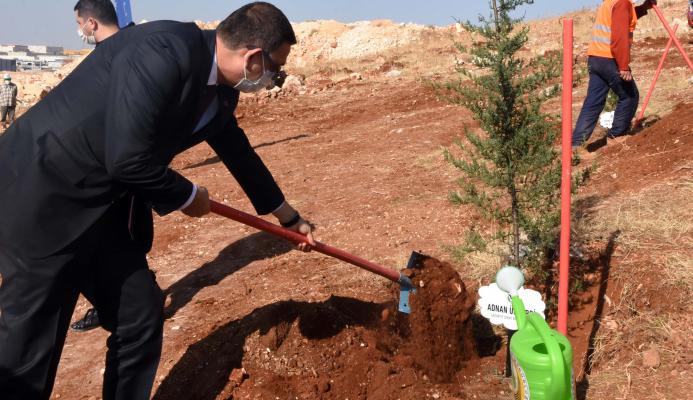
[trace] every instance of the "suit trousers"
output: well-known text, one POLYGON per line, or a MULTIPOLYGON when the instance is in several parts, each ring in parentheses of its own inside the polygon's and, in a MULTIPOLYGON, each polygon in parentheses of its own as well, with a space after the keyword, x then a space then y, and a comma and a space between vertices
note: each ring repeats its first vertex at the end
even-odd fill
POLYGON ((66 248, 53 255, 41 259, 21 254, 11 248, 0 248, 0 274, 2 278, 0 289, 0 397, 4 400, 16 400, 49 399, 68 328, 79 294, 83 294, 97 309, 103 328, 109 331, 103 387, 103 399, 144 400, 149 399, 160 357, 163 333, 163 309, 164 297, 146 260, 147 248, 133 239, 128 228, 129 201, 116 202, 87 232, 66 248))

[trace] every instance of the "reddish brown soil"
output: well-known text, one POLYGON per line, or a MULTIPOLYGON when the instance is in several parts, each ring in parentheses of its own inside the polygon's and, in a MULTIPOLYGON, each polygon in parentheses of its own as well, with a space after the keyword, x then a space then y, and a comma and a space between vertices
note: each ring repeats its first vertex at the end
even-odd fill
POLYGON ((642 189, 653 182, 664 181, 683 176, 690 173, 693 142, 693 103, 681 103, 675 107, 672 113, 629 136, 598 151, 599 155, 596 160, 599 170, 596 176, 589 185, 591 189, 608 194, 614 191, 629 191, 642 189))
POLYGON ((396 304, 363 302, 355 299, 333 296, 324 302, 312 303, 289 301, 273 304, 255 311, 240 321, 234 321, 219 328, 202 342, 193 345, 164 381, 158 391, 156 399, 207 398, 247 398, 262 392, 263 398, 336 399, 388 399, 405 395, 415 398, 442 387, 453 393, 465 391, 458 383, 480 370, 471 316, 476 297, 469 294, 459 275, 451 265, 429 258, 417 266, 413 280, 418 290, 411 297, 411 315, 398 313, 396 304), (229 373, 242 365, 248 373, 248 379, 240 385, 228 379, 229 373))
MULTIPOLYGON (((643 50, 647 49, 647 54, 642 56, 638 61, 653 65, 652 68, 656 68, 660 61, 666 47, 668 40, 668 36, 666 37, 652 38, 648 37, 635 45, 643 50)), ((687 68, 687 63, 673 43, 672 43, 671 48, 666 58, 664 66, 667 68, 676 68, 678 67, 687 68)), ((682 41, 682 45, 686 43, 685 36, 683 38, 679 33, 679 40, 682 41)))
MULTIPOLYGON (((596 171, 587 185, 582 191, 583 203, 579 207, 589 211, 592 207, 600 207, 614 196, 639 192, 652 186, 689 180, 693 173, 693 103, 682 103, 675 106, 672 113, 652 122, 645 128, 628 137, 599 150, 595 159, 596 171)), ((633 253, 620 254, 618 242, 619 232, 615 230, 599 244, 591 244, 590 258, 585 264, 572 266, 583 269, 583 283, 592 285, 571 307, 571 320, 576 322, 569 330, 569 337, 574 348, 585 350, 576 352, 575 374, 578 384, 578 398, 583 399, 590 384, 589 376, 594 370, 589 358, 595 344, 594 340, 600 328, 599 321, 608 316, 613 321, 621 315, 632 316, 632 311, 616 306, 621 304, 622 285, 611 278, 612 272, 620 268, 623 259, 627 257, 630 264, 639 263, 646 269, 652 268, 647 252, 643 254, 633 253)), ((639 277, 641 286, 634 300, 638 308, 668 315, 685 310, 672 308, 672 299, 678 295, 678 289, 672 288, 663 289, 661 276, 655 273, 639 277)), ((635 369, 640 365, 639 347, 652 338, 646 333, 642 335, 624 335, 623 353, 615 356, 625 365, 633 365, 633 353, 637 354, 635 369)), ((690 370, 691 357, 679 355, 675 357, 676 364, 661 365, 659 377, 690 370)), ((644 244, 655 251, 660 251, 673 248, 677 245, 664 241, 644 244)), ((667 392, 673 398, 685 398, 689 389, 669 386, 667 392)), ((681 355, 690 354, 690 346, 684 342, 680 347, 681 355)), ((668 385, 666 379, 649 386, 668 385)), ((670 190, 676 190, 673 184, 670 190)))
MULTIPOLYGON (((495 400, 509 397, 508 380, 503 377, 504 349, 486 324, 468 316, 468 302, 476 301, 476 282, 467 282, 465 265, 454 266, 459 276, 448 274, 450 267, 424 268, 414 279, 425 283, 412 302, 414 311, 407 324, 392 310, 396 290, 380 278, 318 254, 295 252, 283 241, 215 216, 195 220, 176 213, 156 220, 156 238, 149 262, 167 296, 164 348, 152 395, 160 399, 254 399, 325 398, 422 399, 426 398, 495 400), (245 367, 250 377, 237 388, 228 381, 233 368, 245 367), (470 323, 474 332, 477 360, 468 339, 470 323), (441 298, 428 297, 427 293, 439 293, 441 298), (383 310, 390 310, 383 323, 383 310), (455 312, 441 312, 451 306, 455 312)), ((449 147, 471 121, 467 110, 440 102, 420 81, 406 80, 368 80, 326 85, 324 92, 273 100, 268 105, 244 101, 238 111, 240 123, 293 204, 317 226, 316 238, 387 266, 402 267, 412 249, 421 250, 440 259, 450 258, 443 246, 458 243, 472 220, 467 210, 450 206, 446 195, 456 187, 457 172, 443 160, 441 147, 449 147)), ((611 144, 597 152, 597 172, 583 192, 599 201, 615 193, 634 190, 689 172, 692 155, 690 103, 621 144, 611 144)), ((62 357, 54 394, 62 399, 97 399, 100 394, 107 333, 98 329, 85 333, 70 332, 62 357)), ((612 262, 607 238, 593 249, 594 260, 583 272, 591 274, 583 300, 575 299, 568 332, 575 350, 576 376, 584 369, 584 358, 607 284, 600 285, 604 266, 612 262)), ((251 205, 210 148, 202 144, 177 157, 173 166, 193 181, 208 187, 212 197, 252 213, 251 205)), ((73 319, 79 318, 90 305, 81 299, 73 319)), ((583 94, 586 81, 576 90, 583 94)))
POLYGON ((411 297, 412 314, 407 316, 398 313, 397 329, 405 340, 398 346, 402 349, 400 353, 411 357, 416 366, 434 382, 451 382, 467 361, 479 357, 474 340, 471 316, 476 300, 475 293, 468 293, 459 275, 450 264, 440 262, 434 259, 425 259, 413 277, 414 286, 418 289, 411 297))
MULTIPOLYGON (((384 279, 319 254, 294 252, 286 242, 215 216, 195 220, 178 213, 156 220, 155 246, 148 259, 167 297, 164 348, 153 394, 162 399, 213 399, 235 393, 238 398, 286 398, 291 394, 310 399, 314 384, 324 388, 325 379, 331 379, 328 397, 344 393, 374 393, 378 379, 388 380, 380 398, 419 398, 436 394, 443 398, 495 399, 508 388, 503 376, 503 353, 489 327, 480 322, 475 328, 482 339, 481 352, 485 357, 473 362, 473 372, 468 372, 457 351, 465 346, 455 344, 450 354, 429 345, 443 361, 443 373, 422 354, 391 341, 392 351, 373 345, 380 334, 372 323, 385 307, 391 307, 396 297, 384 279), (248 381, 235 390, 227 385, 231 369, 243 366, 251 373, 248 381), (354 350, 345 351, 338 346, 355 346, 354 350), (445 368, 459 369, 453 376, 445 368)), ((292 203, 317 225, 316 238, 387 266, 402 266, 413 249, 445 256, 440 244, 454 243, 466 226, 467 212, 449 205, 446 192, 456 186, 454 169, 443 160, 441 146, 449 146, 469 120, 466 110, 437 101, 431 91, 417 82, 375 82, 336 85, 324 93, 273 100, 270 105, 244 102, 238 113, 252 143, 278 179, 292 203)), ((99 329, 85 333, 69 333, 54 393, 64 398, 99 397, 107 333, 99 329)), ((195 182, 208 186, 211 196, 243 210, 251 210, 247 200, 224 167, 205 144, 174 159, 174 166, 195 182)), ((85 300, 79 302, 75 320, 90 306, 85 300)), ((449 322, 466 320, 467 312, 449 316, 449 322)), ((411 334, 414 340, 429 340, 415 329, 411 334)), ((449 326, 456 335, 469 334, 460 327, 449 326)), ((465 270, 455 266, 463 278, 465 270)), ((475 294, 463 301, 475 301, 475 294)))

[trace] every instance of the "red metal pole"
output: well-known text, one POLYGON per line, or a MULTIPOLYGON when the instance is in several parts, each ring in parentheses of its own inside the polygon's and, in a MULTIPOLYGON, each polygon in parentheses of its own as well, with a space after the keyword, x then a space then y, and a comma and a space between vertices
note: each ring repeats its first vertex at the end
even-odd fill
MULTIPOLYGON (((266 232, 270 233, 288 240, 296 244, 303 243, 307 243, 306 237, 298 233, 266 221, 262 219, 230 207, 215 201, 211 200, 211 211, 217 214, 266 232)), ((402 275, 397 271, 374 263, 351 254, 344 251, 316 241, 316 243, 311 249, 349 263, 384 277, 397 283, 402 284, 402 275)))
POLYGON ((562 113, 562 170, 561 193, 561 226, 560 249, 559 284, 558 299, 558 331, 566 336, 567 330, 569 283, 569 256, 570 234, 571 190, 572 136, 572 101, 573 79, 573 20, 568 18, 563 20, 563 58, 562 113))
POLYGON ((674 32, 666 20, 666 19, 661 11, 658 6, 653 4, 652 8, 655 12, 661 21, 668 33, 670 37, 674 42, 674 43, 685 60, 690 70, 693 72, 693 64, 679 41, 676 36, 674 32))
MULTIPOLYGON (((654 90, 657 81, 659 77, 664 64, 664 62, 671 48, 673 41, 671 37, 670 37, 667 43, 664 53, 661 58, 652 82, 644 101, 641 111, 638 117, 635 122, 635 125, 637 125, 642 121, 647 107, 651 96, 654 90)), ((677 30, 679 25, 674 25, 673 30, 674 34, 677 30)))

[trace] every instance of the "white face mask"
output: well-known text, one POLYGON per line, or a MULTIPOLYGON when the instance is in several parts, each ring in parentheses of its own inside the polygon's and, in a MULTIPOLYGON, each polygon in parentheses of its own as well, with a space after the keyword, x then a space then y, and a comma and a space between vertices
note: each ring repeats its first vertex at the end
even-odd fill
POLYGON ((275 74, 271 71, 265 70, 264 57, 262 57, 263 70, 263 74, 256 80, 249 80, 247 77, 247 70, 248 69, 244 68, 244 77, 238 84, 234 86, 234 88, 244 93, 254 93, 267 88, 274 86, 273 77, 275 74))
POLYGON ((94 35, 86 35, 84 32, 84 26, 86 25, 86 21, 77 31, 78 35, 83 41, 85 44, 92 45, 96 45, 96 39, 94 35))

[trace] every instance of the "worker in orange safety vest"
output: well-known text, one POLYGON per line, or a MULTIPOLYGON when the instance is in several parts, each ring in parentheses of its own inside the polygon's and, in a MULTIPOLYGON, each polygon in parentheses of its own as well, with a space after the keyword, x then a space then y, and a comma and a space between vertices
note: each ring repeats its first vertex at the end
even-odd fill
POLYGON ((638 105, 639 93, 632 74, 630 66, 633 35, 639 18, 645 15, 652 6, 657 4, 656 0, 645 0, 640 6, 635 6, 631 0, 604 0, 598 10, 588 50, 589 85, 586 97, 572 136, 572 144, 574 151, 589 139, 603 110, 609 90, 613 90, 618 97, 618 101, 612 126, 606 137, 612 139, 628 134, 638 105))

